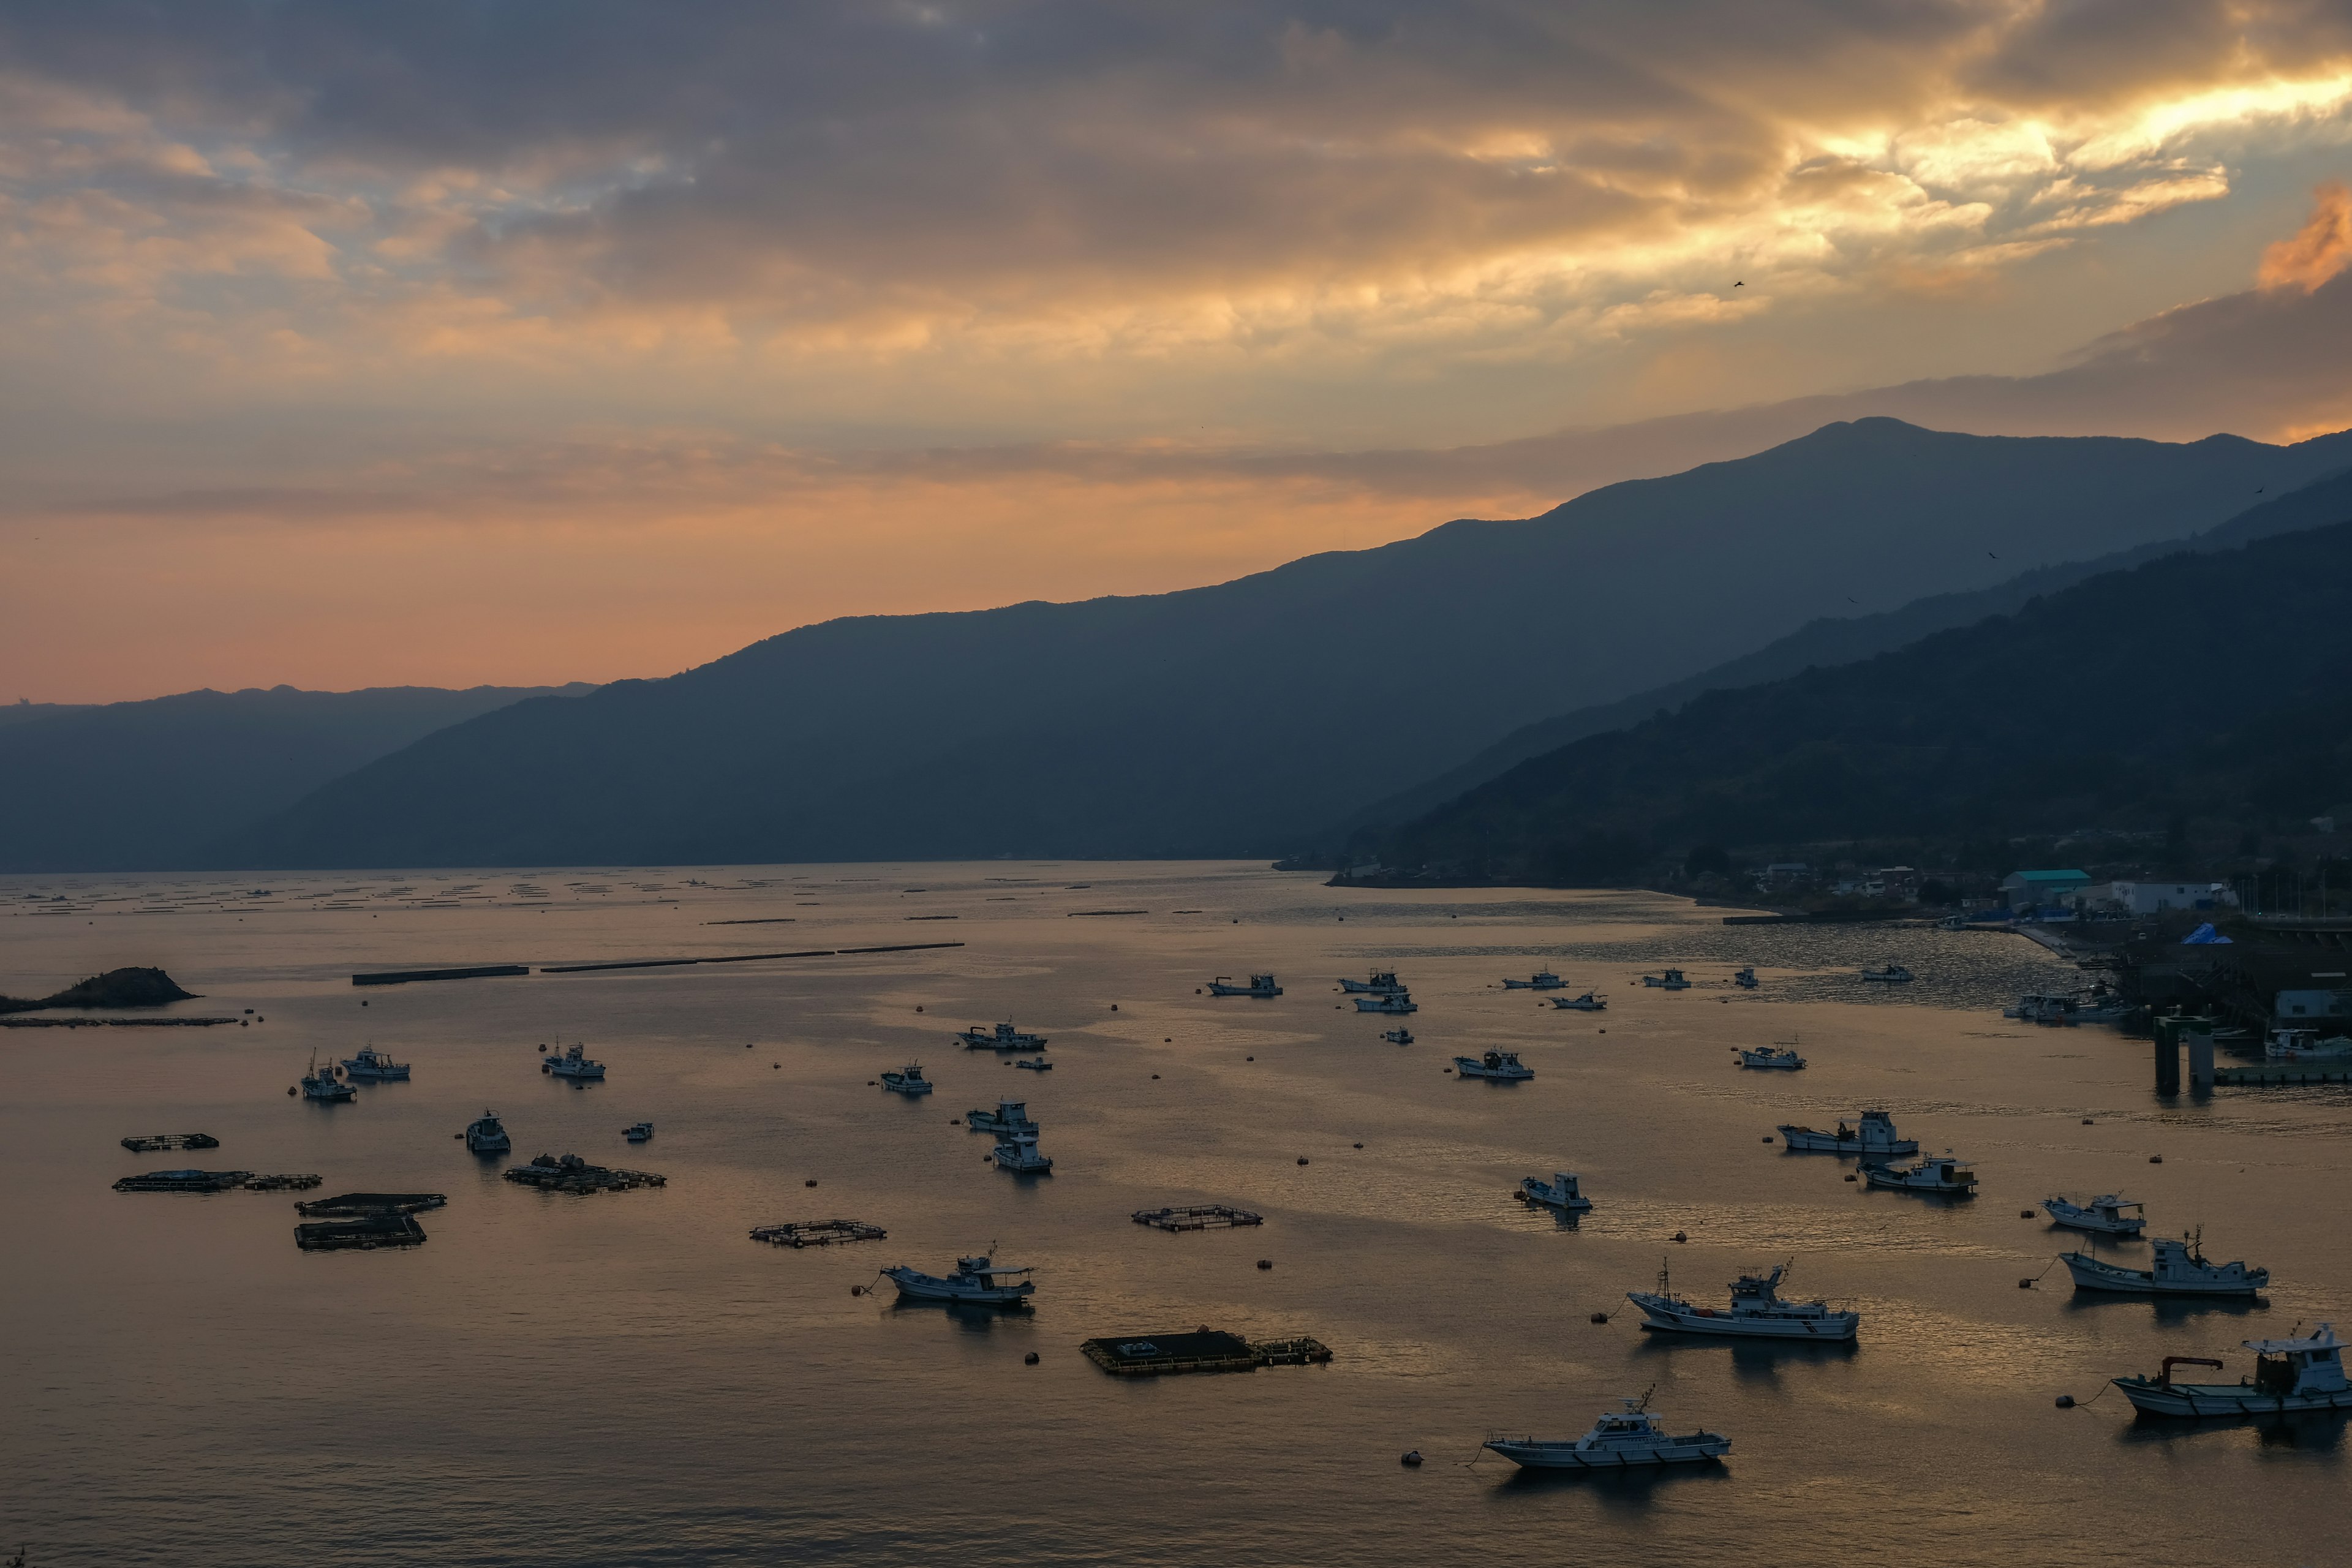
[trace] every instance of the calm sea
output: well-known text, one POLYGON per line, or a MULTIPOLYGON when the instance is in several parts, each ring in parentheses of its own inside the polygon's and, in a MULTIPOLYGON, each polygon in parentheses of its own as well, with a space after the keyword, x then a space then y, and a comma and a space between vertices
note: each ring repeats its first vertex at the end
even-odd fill
POLYGON ((2221 1092, 2206 1103, 2155 1101, 2144 1041, 2003 1023, 2002 1002, 2075 976, 2019 938, 1940 931, 1722 926, 1718 913, 1636 894, 1339 890, 1247 865, 1003 863, 325 877, 0 879, 0 993, 38 995, 105 967, 159 963, 236 1027, 0 1031, 0 1546, 47 1564, 1064 1563, 1300 1564, 1893 1560, 1937 1564, 2342 1563, 2344 1424, 2202 1428, 2137 1424, 2118 1394, 2060 1411, 2171 1352, 2247 1361, 2239 1341, 2352 1313, 2342 1092, 2221 1092), (2036 1199, 2115 1191, 2146 1201, 2152 1226, 2274 1270, 2266 1306, 2186 1308, 2073 1296, 2036 1199), (1863 1311, 1860 1345, 1844 1352, 1671 1342, 1643 1334, 1622 1296, 1659 1276, 1705 1300, 1744 1268, 1793 1260, 1795 1285, 1863 1311), (408 1252, 302 1254, 289 1194, 116 1194, 120 1175, 183 1164, 322 1174, 326 1188, 445 1192, 408 1252), (1478 1452, 1490 1429, 1575 1436, 1618 1397, 1647 1394, 1670 1424, 1732 1436, 1721 1468, 1648 1479, 1542 1480, 1478 1452), (1982 1195, 1951 1205, 1846 1184, 1848 1163, 1762 1142, 1779 1121, 1824 1122, 1868 1105, 1976 1163, 1982 1195), (1329 1343, 1328 1367, 1128 1381, 1095 1370, 1080 1341, 1206 1326, 1329 1343), (852 1291, 884 1267, 989 1250, 1038 1271, 1033 1312, 966 1316, 852 1291), (545 1151, 664 1173, 667 1187, 580 1199, 510 1185, 453 1137, 487 1106, 505 1118, 520 1160, 545 1151), (953 941, 953 949, 353 989, 354 971, 467 963, 559 964, 953 941), (1050 1179, 1006 1176, 955 1116, 1023 1097, 1057 1164, 1050 1179), (288 1098, 306 1062, 373 1043, 415 1071, 331 1108, 288 1098), (1335 978, 1395 966, 1421 1005, 1407 1047, 1339 1002, 1335 978), (751 1243, 753 1226, 826 1216, 887 1226, 886 1242, 794 1252, 751 1243), (1045 1075, 953 1047, 950 1030, 1009 1018, 1052 1039, 1045 1075), (1134 1209, 1218 1201, 1263 1212, 1262 1229, 1170 1236, 1130 1223, 1134 1209), (1596 1208, 1569 1229, 1511 1201, 1520 1176, 1576 1170, 1596 1208), (1610 998, 1603 1016, 1558 1012, 1497 983, 1547 965, 1610 998), (1516 1048, 1538 1076, 1515 1088, 1448 1077, 1453 1054, 1516 1048), (610 1068, 604 1083, 574 1089, 541 1073, 541 1045, 577 1040, 610 1068), (1800 1075, 1738 1071, 1730 1048, 1795 1039, 1811 1065, 1800 1075), (1211 976, 1272 969, 1286 993, 1268 1002, 1201 995, 1211 976), (200 1130, 222 1143, 200 1155, 130 1155, 124 1135, 200 1130), (918 1058, 940 1088, 910 1103, 869 1081, 918 1058), (1892 958, 1922 977, 1891 994, 1853 976, 1892 958), (1666 963, 1690 971, 1690 992, 1643 991, 1636 976, 1666 963))

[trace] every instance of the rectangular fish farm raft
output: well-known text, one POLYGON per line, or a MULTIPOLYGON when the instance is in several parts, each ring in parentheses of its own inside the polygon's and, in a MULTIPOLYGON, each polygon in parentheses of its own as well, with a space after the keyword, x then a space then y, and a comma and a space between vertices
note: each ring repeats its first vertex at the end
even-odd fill
POLYGON ((1251 1342, 1235 1334, 1203 1328, 1196 1331, 1091 1339, 1081 1344, 1082 1352, 1100 1369, 1118 1376, 1140 1376, 1194 1372, 1238 1372, 1273 1365, 1299 1365, 1329 1362, 1332 1351, 1311 1337, 1251 1342))
POLYGON ((297 1212, 306 1216, 349 1216, 405 1215, 446 1205, 446 1196, 437 1194, 404 1194, 351 1193, 326 1199, 296 1203, 297 1212))
POLYGON ((526 1165, 510 1168, 504 1173, 505 1179, 525 1185, 578 1194, 667 1184, 661 1174, 592 1165, 574 1153, 557 1158, 543 1153, 526 1165))
POLYGON ((858 1241, 885 1239, 887 1234, 884 1227, 853 1220, 831 1219, 781 1224, 756 1228, 749 1233, 751 1239, 796 1248, 858 1241))
POLYGON ((371 1249, 417 1246, 426 1239, 425 1233, 411 1215, 404 1213, 385 1213, 349 1221, 299 1224, 295 1228, 297 1246, 303 1250, 371 1249))
POLYGON ((211 1171, 185 1169, 146 1173, 122 1178, 112 1185, 117 1192, 165 1192, 214 1193, 237 1188, 251 1190, 299 1190, 321 1185, 321 1178, 316 1175, 259 1175, 245 1171, 211 1171))
POLYGON ((121 1146, 133 1152, 172 1152, 216 1148, 220 1145, 217 1138, 203 1133, 182 1133, 128 1137, 121 1140, 121 1146))
POLYGON ((1255 1213, 1223 1205, 1208 1205, 1134 1211, 1131 1217, 1135 1223, 1171 1232, 1178 1232, 1260 1226, 1264 1217, 1255 1213))

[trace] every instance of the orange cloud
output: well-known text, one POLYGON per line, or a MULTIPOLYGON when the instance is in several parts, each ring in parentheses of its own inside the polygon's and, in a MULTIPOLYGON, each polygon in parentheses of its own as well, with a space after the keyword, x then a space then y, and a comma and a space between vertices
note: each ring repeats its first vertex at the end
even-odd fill
POLYGON ((2294 237, 2274 243, 2265 250, 2258 273, 2258 284, 2264 289, 2297 288, 2308 294, 2334 278, 2352 260, 2352 192, 2341 181, 2330 181, 2318 187, 2314 213, 2294 237))

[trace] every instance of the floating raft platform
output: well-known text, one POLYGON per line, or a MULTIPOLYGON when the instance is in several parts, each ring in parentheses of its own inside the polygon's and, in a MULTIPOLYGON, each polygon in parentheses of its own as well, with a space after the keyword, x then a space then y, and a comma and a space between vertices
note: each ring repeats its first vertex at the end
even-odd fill
POLYGON ((849 1219, 827 1219, 780 1224, 755 1228, 749 1233, 751 1239, 795 1248, 886 1238, 887 1233, 884 1227, 849 1219))
POLYGON ((592 1165, 574 1153, 559 1158, 542 1153, 529 1164, 509 1168, 504 1173, 505 1180, 542 1189, 583 1194, 591 1193, 666 1185, 666 1177, 659 1174, 592 1165))
POLYGON ((214 1171, 186 1169, 146 1173, 122 1178, 112 1185, 117 1192, 165 1192, 212 1193, 241 1188, 248 1190, 297 1190, 321 1185, 321 1178, 316 1175, 276 1174, 257 1175, 247 1171, 214 1171))
POLYGON ((322 1184, 322 1178, 317 1174, 266 1174, 253 1176, 242 1184, 248 1190, 260 1191, 283 1190, 306 1190, 315 1188, 322 1184))
POLYGON ((297 1247, 303 1250, 370 1249, 413 1247, 426 1241, 426 1234, 411 1215, 404 1213, 382 1213, 350 1221, 304 1224, 294 1226, 297 1247))
POLYGON ((1207 1205, 1134 1211, 1130 1218, 1136 1223, 1171 1232, 1199 1231, 1213 1228, 1233 1228, 1263 1225, 1263 1215, 1225 1205, 1207 1205))
POLYGON ((1148 1376, 1195 1372, 1250 1372, 1260 1366, 1312 1364, 1330 1362, 1333 1352, 1312 1337, 1255 1342, 1204 1326, 1196 1331, 1091 1339, 1081 1343, 1081 1352, 1102 1371, 1122 1376, 1148 1376))
POLYGON ((239 1024, 247 1021, 235 1017, 185 1016, 182 1017, 31 1018, 22 1017, 0 1018, 0 1027, 16 1028, 116 1026, 152 1027, 184 1026, 200 1027, 239 1024))
POLYGON ((210 1149, 219 1147, 219 1141, 210 1134, 197 1133, 162 1134, 129 1137, 121 1140, 121 1146, 131 1152, 146 1152, 210 1149))
POLYGON ((446 1205, 446 1195, 437 1194, 404 1194, 351 1193, 326 1199, 296 1203, 297 1212, 307 1216, 348 1216, 408 1215, 446 1205))
POLYGON ((373 986, 483 977, 526 975, 530 972, 528 965, 498 964, 457 968, 361 973, 352 973, 352 984, 355 986, 373 986))
POLYGON ((2336 1084, 2352 1084, 2352 1067, 2330 1068, 2264 1067, 2221 1068, 2213 1071, 2213 1083, 2218 1086, 2284 1086, 2336 1084))

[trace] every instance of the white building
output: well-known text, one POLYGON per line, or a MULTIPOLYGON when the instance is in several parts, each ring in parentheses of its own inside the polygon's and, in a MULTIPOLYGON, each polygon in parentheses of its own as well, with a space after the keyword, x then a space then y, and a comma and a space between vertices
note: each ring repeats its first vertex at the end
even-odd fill
POLYGON ((2237 901, 2233 893, 2226 885, 2201 881, 2116 881, 2099 887, 2084 889, 2083 897, 2095 903, 2112 905, 2132 915, 2154 914, 2169 910, 2190 910, 2233 907, 2237 901))

